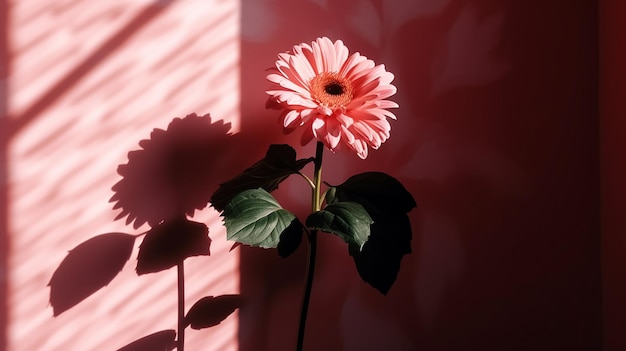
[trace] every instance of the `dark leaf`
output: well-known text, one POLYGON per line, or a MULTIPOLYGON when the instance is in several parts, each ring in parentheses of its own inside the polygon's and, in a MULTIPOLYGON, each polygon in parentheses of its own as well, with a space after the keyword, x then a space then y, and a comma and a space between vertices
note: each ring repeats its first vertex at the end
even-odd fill
POLYGON ((311 214, 306 220, 306 224, 310 229, 322 231, 335 234, 344 240, 353 249, 360 251, 370 235, 370 226, 373 222, 364 207, 355 202, 341 202, 326 206, 323 210, 311 214))
POLYGON ((274 144, 269 147, 265 157, 232 179, 220 185, 219 189, 212 195, 210 203, 219 211, 223 211, 229 201, 236 195, 246 190, 261 188, 269 192, 271 192, 278 188, 279 184, 289 176, 298 172, 308 163, 314 159, 306 159, 296 160, 296 152, 290 145, 278 145, 274 144))
POLYGON ((356 250, 350 246, 350 253, 353 257, 358 271, 363 280, 371 285, 384 294, 388 292, 395 281, 399 270, 402 257, 411 252, 412 231, 407 213, 417 205, 412 196, 399 181, 388 175, 378 172, 368 172, 353 176, 339 186, 329 189, 326 199, 328 203, 332 204, 347 201, 357 202, 363 206, 374 221, 371 227, 371 234, 361 251, 356 250))
POLYGON ((361 251, 356 250, 350 247, 349 251, 354 260, 359 274, 363 280, 384 294, 388 294, 387 293, 395 281, 400 268, 401 259, 406 254, 411 253, 411 245, 412 233, 409 219, 406 214, 401 214, 385 217, 379 216, 371 227, 371 234, 361 251))
POLYGON ((295 252, 301 243, 304 230, 299 220, 294 219, 288 227, 282 232, 280 236, 279 241, 277 248, 278 253, 280 257, 285 258, 295 252))
POLYGON ((326 200, 328 204, 346 201, 353 201, 362 204, 373 218, 378 213, 388 214, 405 213, 416 207, 416 203, 412 196, 398 180, 384 173, 378 172, 367 172, 352 176, 342 184, 329 190, 327 194, 326 200))
POLYGON ((117 350, 118 351, 170 351, 176 348, 176 332, 173 330, 163 330, 144 337, 133 342, 117 350))
POLYGON ((208 235, 208 227, 204 224, 190 221, 185 218, 161 223, 155 227, 148 231, 140 247, 136 271, 138 275, 157 272, 173 267, 188 257, 195 256, 206 255, 210 254, 210 246, 211 240, 208 235))
POLYGON ((50 302, 53 308, 53 315, 57 316, 80 302, 101 288, 109 284, 112 280, 122 269, 130 257, 134 244, 135 236, 123 233, 108 233, 96 236, 80 244, 70 251, 53 274, 49 283, 50 289, 50 302))
POLYGON ((244 244, 266 248, 276 248, 279 244, 281 235, 285 230, 290 231, 294 230, 293 221, 298 219, 292 213, 282 208, 274 198, 266 191, 262 189, 251 189, 243 192, 235 196, 226 206, 222 214, 227 232, 227 239, 239 242, 244 244))
POLYGON ((210 296, 204 297, 197 301, 189 310, 186 317, 186 325, 190 325, 192 329, 201 329, 214 326, 220 323, 241 306, 242 300, 240 295, 222 295, 216 297, 210 296))

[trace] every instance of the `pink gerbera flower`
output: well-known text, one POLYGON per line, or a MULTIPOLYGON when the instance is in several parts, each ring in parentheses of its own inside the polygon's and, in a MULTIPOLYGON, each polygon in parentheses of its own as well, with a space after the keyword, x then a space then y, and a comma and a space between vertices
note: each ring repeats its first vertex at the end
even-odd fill
POLYGON ((395 115, 386 109, 399 107, 396 103, 386 99, 396 93, 396 88, 391 83, 394 77, 392 73, 386 71, 384 65, 377 65, 357 52, 349 56, 349 51, 342 41, 338 40, 334 42, 324 36, 309 44, 304 43, 294 46, 291 52, 279 54, 275 68, 270 68, 267 78, 271 83, 267 107, 282 110, 280 119, 286 133, 290 132, 299 127, 305 127, 301 140, 303 146, 314 138, 320 141, 333 152, 345 146, 357 153, 360 158, 365 159, 368 154, 368 146, 376 149, 389 138, 391 127, 386 117, 396 119, 395 115))

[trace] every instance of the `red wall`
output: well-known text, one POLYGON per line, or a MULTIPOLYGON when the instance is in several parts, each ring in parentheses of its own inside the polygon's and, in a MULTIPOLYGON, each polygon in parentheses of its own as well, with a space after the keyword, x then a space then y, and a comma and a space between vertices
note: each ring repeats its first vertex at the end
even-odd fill
POLYGON ((600 146, 601 152, 602 236, 603 294, 604 332, 605 350, 626 350, 626 336, 623 329, 626 324, 626 260, 624 255, 626 226, 626 218, 623 213, 626 208, 626 163, 624 159, 626 144, 624 137, 626 130, 626 106, 624 102, 626 68, 623 67, 626 60, 626 45, 624 34, 626 27, 623 20, 626 14, 626 4, 622 1, 613 1, 605 0, 600 3, 600 100, 601 105, 600 132, 601 139, 600 146))
MULTIPOLYGON (((413 253, 405 258, 397 282, 385 298, 360 281, 344 244, 330 236, 323 237, 313 295, 305 350, 596 350, 601 342, 600 192, 599 185, 597 6, 591 0, 531 2, 497 0, 396 2, 392 1, 300 2, 296 1, 242 2, 242 133, 274 135, 276 112, 259 113, 256 107, 263 102, 263 69, 273 64, 276 53, 290 49, 292 45, 323 35, 344 40, 348 47, 384 64, 396 75, 398 120, 392 123, 392 138, 364 162, 349 154, 327 156, 326 179, 336 184, 359 170, 382 170, 399 178, 415 196, 419 207, 410 214, 414 230, 413 253)), ((275 253, 251 249, 242 251, 241 290, 250 303, 240 313, 241 350, 290 350, 294 346, 305 265, 302 247, 296 256, 281 260, 275 253)), ((282 200, 306 212, 307 202, 293 200, 300 188, 295 182, 281 186, 282 200)), ((310 147, 301 151, 304 158, 312 154, 310 147)))

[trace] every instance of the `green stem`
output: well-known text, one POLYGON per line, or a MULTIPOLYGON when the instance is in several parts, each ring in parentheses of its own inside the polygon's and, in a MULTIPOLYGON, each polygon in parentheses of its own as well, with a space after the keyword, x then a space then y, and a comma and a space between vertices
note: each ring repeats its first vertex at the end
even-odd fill
POLYGON ((184 265, 183 261, 179 262, 177 267, 178 279, 178 336, 177 351, 184 351, 185 327, 185 303, 184 274, 184 265))
MULTIPOLYGON (((298 337, 296 351, 303 351, 304 337, 309 303, 312 289, 315 266, 317 247, 317 231, 311 231, 308 236, 309 240, 308 258, 305 288, 303 299, 298 332, 298 337)), ((322 158, 324 146, 321 142, 317 142, 316 153, 314 164, 314 173, 312 201, 312 211, 315 212, 321 210, 321 196, 320 198, 321 186, 322 158)))
POLYGON ((314 162, 314 184, 315 186, 313 190, 312 207, 313 212, 319 211, 321 208, 321 200, 320 196, 322 179, 321 181, 322 165, 322 159, 324 147, 323 143, 319 142, 318 141, 316 149, 316 156, 314 162))
POLYGON ((311 189, 313 189, 315 188, 315 184, 309 177, 304 174, 300 172, 298 172, 298 176, 299 175, 304 178, 311 187, 311 189))
POLYGON ((306 285, 304 293, 301 312, 299 325, 297 346, 296 351, 303 351, 304 338, 308 308, 310 299, 313 281, 316 257, 317 245, 317 235, 316 231, 312 231, 309 235, 309 240, 308 261, 307 268, 306 285))

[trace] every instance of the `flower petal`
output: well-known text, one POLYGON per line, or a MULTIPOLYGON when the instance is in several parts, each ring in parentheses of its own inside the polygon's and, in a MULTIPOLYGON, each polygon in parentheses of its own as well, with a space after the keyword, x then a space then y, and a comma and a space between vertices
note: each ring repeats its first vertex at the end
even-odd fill
POLYGON ((293 128, 299 126, 301 123, 300 113, 298 111, 294 110, 290 110, 285 116, 283 122, 285 128, 293 128))
POLYGON ((267 79, 272 86, 265 92, 270 95, 266 107, 282 110, 280 120, 286 133, 300 127, 305 128, 301 137, 301 144, 305 145, 313 139, 319 140, 332 151, 337 151, 345 147, 353 151, 361 158, 367 158, 369 147, 376 149, 389 138, 391 127, 387 119, 396 119, 396 115, 388 110, 399 107, 397 103, 388 99, 398 91, 391 83, 394 79, 394 75, 387 71, 383 64, 376 65, 373 61, 357 52, 350 54, 348 49, 341 40, 332 41, 326 37, 321 37, 310 43, 304 43, 294 46, 291 52, 279 54, 275 67, 268 70, 267 79), (344 80, 349 92, 346 99, 326 99, 324 94, 331 94, 327 86, 318 84, 311 87, 311 80, 316 84, 324 77, 334 77, 340 80, 344 80))

